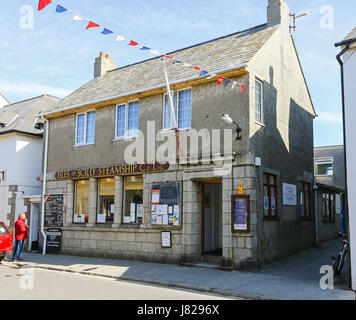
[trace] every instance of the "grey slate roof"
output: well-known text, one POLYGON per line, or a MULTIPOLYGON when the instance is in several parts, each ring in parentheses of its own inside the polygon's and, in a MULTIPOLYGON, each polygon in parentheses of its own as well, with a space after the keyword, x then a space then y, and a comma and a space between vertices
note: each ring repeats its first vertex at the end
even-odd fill
POLYGON ((52 111, 55 103, 56 103, 60 100, 55 97, 47 95, 44 95, 12 104, 5 106, 0 109, 0 123, 5 124, 5 127, 0 127, 0 135, 3 134, 13 132, 20 132, 30 134, 42 135, 41 131, 34 128, 35 119, 35 115, 40 113, 52 111))
POLYGON ((351 32, 344 38, 344 40, 348 40, 351 39, 356 38, 356 25, 351 32))
MULTIPOLYGON (((210 72, 218 72, 223 70, 232 69, 248 63, 267 41, 279 26, 276 26, 267 28, 267 23, 259 26, 216 39, 167 54, 168 55, 174 55, 175 58, 199 67, 203 70, 210 72)), ((155 88, 166 85, 160 56, 152 59, 113 70, 102 77, 94 79, 64 98, 56 105, 56 109, 60 109, 93 103, 99 101, 104 101, 117 96, 124 96, 139 92, 147 91, 151 88, 155 88)), ((174 64, 168 59, 166 59, 169 78, 171 83, 199 76, 200 71, 190 67, 186 67, 178 63, 174 64)))

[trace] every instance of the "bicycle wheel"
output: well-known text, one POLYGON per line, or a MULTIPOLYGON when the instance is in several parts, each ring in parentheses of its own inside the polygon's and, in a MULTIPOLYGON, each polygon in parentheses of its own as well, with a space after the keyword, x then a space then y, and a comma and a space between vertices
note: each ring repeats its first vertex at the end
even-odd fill
POLYGON ((343 267, 346 261, 347 255, 347 254, 348 253, 344 252, 341 257, 341 261, 340 265, 338 269, 338 274, 340 274, 343 267))
POLYGON ((332 266, 334 273, 334 279, 338 274, 339 276, 339 265, 341 257, 341 254, 338 254, 338 255, 332 264, 332 266))

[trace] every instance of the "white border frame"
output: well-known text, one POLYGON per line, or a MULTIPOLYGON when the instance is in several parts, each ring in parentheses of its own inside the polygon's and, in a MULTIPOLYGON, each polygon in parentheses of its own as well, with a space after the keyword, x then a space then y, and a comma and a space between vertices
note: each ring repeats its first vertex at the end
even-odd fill
MULTIPOLYGON (((136 99, 136 100, 129 101, 125 103, 120 104, 116 104, 115 109, 115 135, 114 141, 118 141, 127 139, 138 138, 139 135, 131 136, 128 135, 128 130, 129 110, 129 104, 137 102, 138 104, 138 121, 140 125, 140 104, 139 100, 136 99), (121 106, 125 106, 125 135, 123 136, 117 136, 117 125, 118 125, 117 121, 117 117, 118 107, 123 107, 121 106)), ((138 124, 138 131, 140 126, 138 124)))
POLYGON ((332 156, 328 157, 318 157, 314 158, 314 173, 315 177, 333 177, 334 175, 334 157, 332 156), (327 162, 323 163, 326 164, 331 163, 333 171, 333 173, 332 175, 328 174, 320 175, 321 174, 316 174, 315 170, 316 168, 316 164, 317 166, 316 160, 320 160, 323 159, 327 160, 331 159, 331 162, 327 162))
POLYGON ((75 135, 75 142, 74 147, 78 147, 82 146, 91 145, 95 144, 96 126, 96 111, 97 110, 93 109, 86 112, 81 113, 77 113, 76 116, 75 135), (94 112, 95 114, 94 133, 94 142, 88 143, 87 142, 87 114, 94 112), (78 118, 80 115, 84 115, 84 143, 77 143, 77 136, 78 122, 78 118))
POLYGON ((261 80, 257 77, 255 77, 255 99, 254 104, 255 114, 254 112, 255 123, 256 123, 262 126, 265 126, 264 121, 264 102, 263 104, 264 96, 263 81, 261 80), (261 122, 256 119, 256 82, 261 84, 261 122))

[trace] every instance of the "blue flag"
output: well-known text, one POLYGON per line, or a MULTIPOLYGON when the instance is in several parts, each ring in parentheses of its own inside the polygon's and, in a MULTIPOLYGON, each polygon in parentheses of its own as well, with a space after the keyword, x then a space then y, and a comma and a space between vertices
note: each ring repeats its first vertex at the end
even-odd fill
POLYGON ((62 13, 68 10, 60 5, 57 5, 56 10, 57 13, 62 13))
POLYGON ((139 50, 151 50, 151 48, 144 46, 139 50))
POLYGON ((225 87, 232 81, 228 79, 226 79, 226 80, 224 86, 225 87))
POLYGON ((209 73, 208 72, 203 70, 200 74, 200 78, 201 77, 205 75, 209 73))
POLYGON ((105 35, 111 34, 114 32, 108 29, 104 28, 104 29, 101 33, 105 35))

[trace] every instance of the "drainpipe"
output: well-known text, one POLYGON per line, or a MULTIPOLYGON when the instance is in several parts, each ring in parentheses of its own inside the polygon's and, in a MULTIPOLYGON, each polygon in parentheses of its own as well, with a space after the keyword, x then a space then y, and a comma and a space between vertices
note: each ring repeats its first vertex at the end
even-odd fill
MULTIPOLYGON (((347 228, 347 232, 348 236, 350 235, 349 228, 349 217, 348 194, 348 189, 347 162, 346 153, 347 155, 346 148, 346 130, 345 125, 346 127, 345 118, 345 100, 344 77, 344 64, 341 58, 350 48, 351 43, 356 41, 356 37, 352 39, 346 40, 335 44, 335 47, 346 46, 342 50, 336 57, 336 58, 340 65, 341 73, 341 79, 342 99, 342 103, 343 125, 344 151, 344 155, 345 177, 345 188, 346 192, 345 197, 345 206, 346 216, 345 214, 347 228)), ((350 262, 349 273, 349 288, 351 288, 351 264, 350 262)), ((351 262, 351 243, 349 243, 350 248, 349 252, 350 260, 351 262)))
POLYGON ((46 234, 44 228, 44 224, 45 204, 45 195, 46 189, 47 169, 47 165, 48 145, 49 127, 49 123, 47 119, 46 120, 43 116, 41 117, 44 121, 45 125, 45 143, 44 158, 43 173, 42 196, 41 203, 42 201, 41 208, 41 232, 44 240, 43 242, 43 246, 42 255, 46 255, 46 234))
POLYGON ((314 191, 314 196, 315 202, 314 200, 315 208, 315 244, 318 248, 319 239, 318 224, 318 187, 316 182, 314 179, 314 183, 313 187, 314 191))

